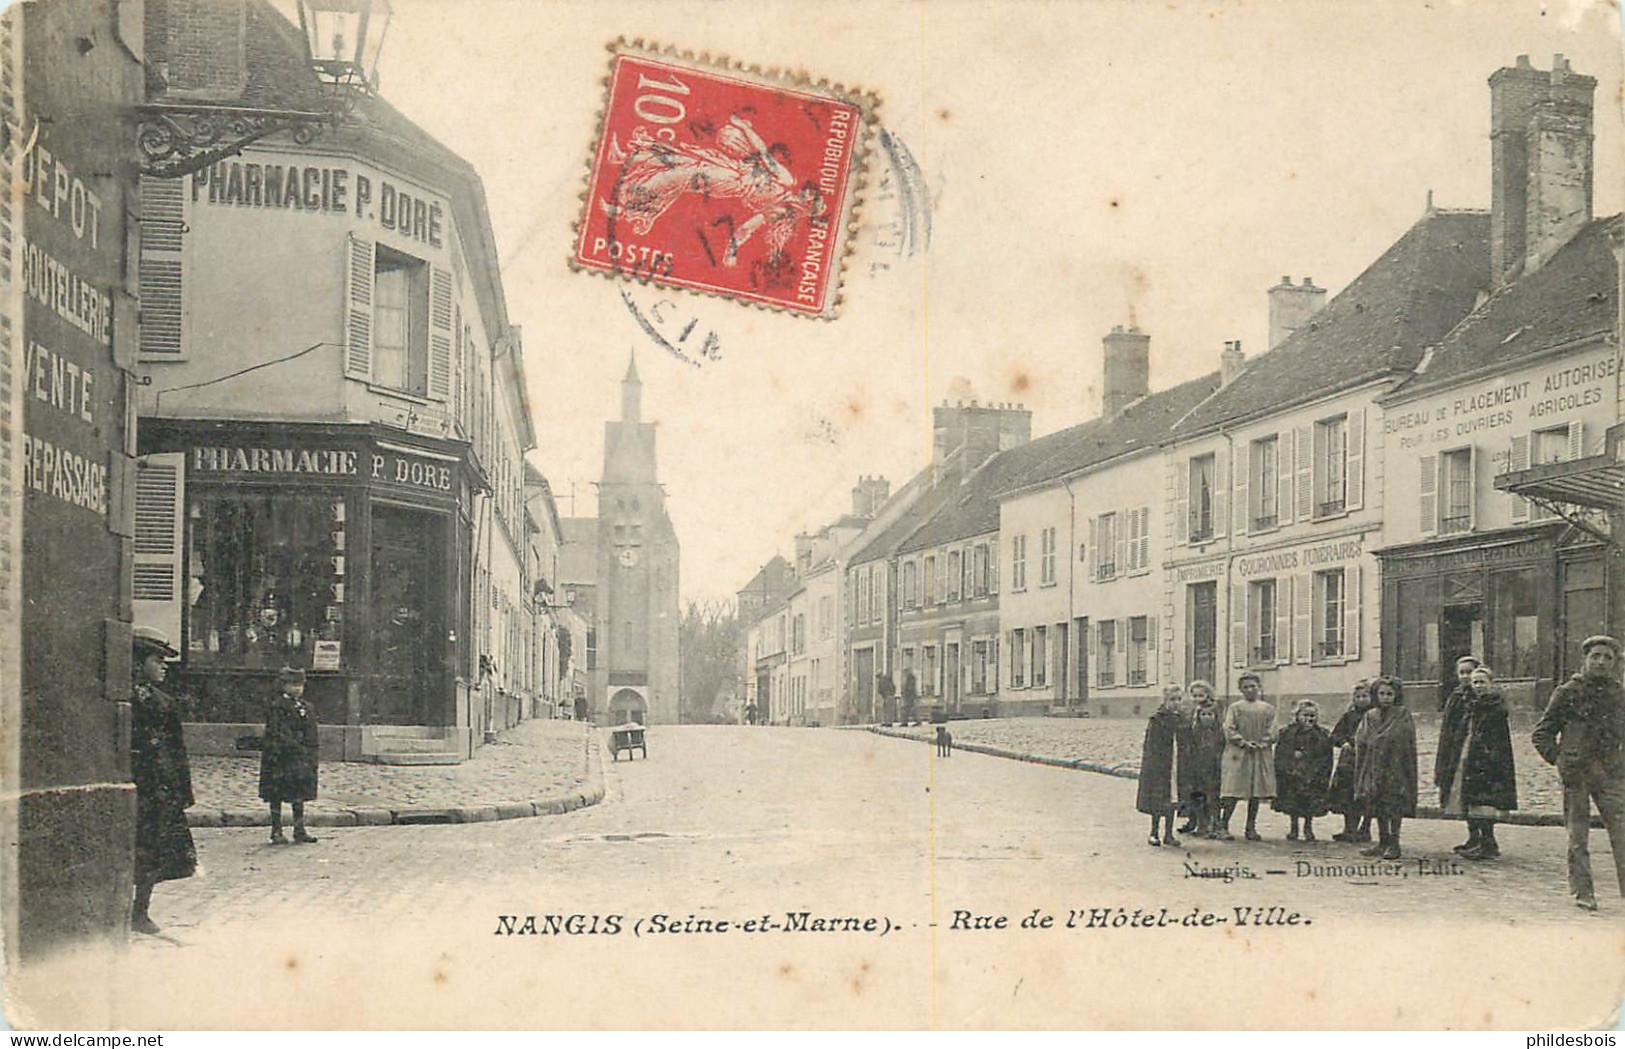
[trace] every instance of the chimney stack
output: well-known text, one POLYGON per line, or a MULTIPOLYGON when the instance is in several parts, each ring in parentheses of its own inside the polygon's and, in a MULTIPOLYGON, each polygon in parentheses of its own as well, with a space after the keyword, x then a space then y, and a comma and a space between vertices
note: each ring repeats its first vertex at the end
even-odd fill
POLYGON ((864 474, 852 491, 852 512, 855 517, 873 518, 889 496, 889 481, 883 476, 870 477, 864 474))
POLYGON ((951 406, 945 401, 933 410, 933 467, 939 471, 948 457, 959 449, 964 449, 963 459, 967 473, 999 452, 1026 442, 1031 439, 1031 412, 1018 403, 1003 403, 978 406, 974 400, 969 407, 962 404, 951 406))
POLYGON ((1148 394, 1149 350, 1150 337, 1134 326, 1126 330, 1118 324, 1103 340, 1104 360, 1102 395, 1102 416, 1114 416, 1130 403, 1148 394))
POLYGON ((1240 340, 1225 342, 1220 358, 1220 377, 1221 387, 1229 385, 1242 371, 1245 367, 1245 357, 1240 340))
POLYGON ((1294 331, 1308 323, 1309 319, 1324 305, 1327 293, 1326 289, 1315 286, 1311 278, 1304 277, 1301 284, 1295 286, 1289 276, 1283 276, 1281 283, 1268 290, 1269 338, 1268 349, 1274 349, 1289 337, 1294 331))
POLYGON ((1492 96, 1491 280, 1498 288, 1527 269, 1535 269, 1592 219, 1594 78, 1572 72, 1565 57, 1555 54, 1550 72, 1532 68, 1527 55, 1518 56, 1515 66, 1500 69, 1489 78, 1492 96))

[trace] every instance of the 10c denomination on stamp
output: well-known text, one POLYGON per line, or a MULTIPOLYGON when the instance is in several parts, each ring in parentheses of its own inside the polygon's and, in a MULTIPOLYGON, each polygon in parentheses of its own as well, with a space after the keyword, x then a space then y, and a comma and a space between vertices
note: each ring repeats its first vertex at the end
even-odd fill
POLYGON ((578 268, 738 299, 811 316, 832 317, 839 303, 839 272, 853 218, 865 127, 873 101, 843 88, 617 47, 612 60, 607 97, 571 263, 578 268))

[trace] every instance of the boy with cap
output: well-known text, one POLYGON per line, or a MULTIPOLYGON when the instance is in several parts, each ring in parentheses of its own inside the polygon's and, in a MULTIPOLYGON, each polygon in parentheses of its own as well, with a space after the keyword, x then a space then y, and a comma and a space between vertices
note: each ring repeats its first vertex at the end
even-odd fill
POLYGON ((131 914, 131 929, 149 935, 160 931, 147 912, 156 882, 191 877, 197 868, 195 847, 184 810, 195 802, 178 703, 159 688, 166 676, 166 659, 180 656, 164 634, 153 627, 135 626, 132 639, 131 772, 136 790, 136 827, 134 860, 135 890, 131 914))
POLYGON ((317 798, 317 773, 319 734, 318 724, 308 704, 304 702, 305 672, 301 669, 285 667, 280 672, 281 693, 268 706, 261 756, 259 796, 270 805, 271 825, 270 843, 276 845, 289 844, 282 830, 282 801, 291 802, 294 825, 293 843, 305 844, 318 841, 306 831, 304 802, 317 798))
POLYGON ((1609 836, 1620 892, 1625 896, 1625 691, 1619 677, 1620 641, 1600 634, 1584 640, 1582 670, 1555 690, 1543 715, 1532 732, 1532 740, 1542 759, 1557 766, 1563 787, 1565 821, 1568 831, 1568 885, 1580 908, 1597 910, 1588 847, 1591 802, 1595 802, 1609 836))

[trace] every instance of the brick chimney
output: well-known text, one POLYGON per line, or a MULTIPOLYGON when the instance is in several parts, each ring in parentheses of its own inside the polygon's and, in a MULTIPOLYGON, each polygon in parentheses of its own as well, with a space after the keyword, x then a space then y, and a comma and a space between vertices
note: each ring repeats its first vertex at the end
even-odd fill
POLYGON ((1227 386, 1244 370, 1246 362, 1241 340, 1226 341, 1220 357, 1220 373, 1221 387, 1227 386))
POLYGON ((950 455, 963 447, 966 472, 984 462, 994 454, 1027 442, 1031 436, 1031 412, 1019 403, 981 405, 973 400, 967 407, 962 400, 951 406, 945 401, 933 410, 933 466, 939 470, 950 455))
POLYGON ((1596 78, 1573 73, 1563 55, 1555 55, 1550 72, 1532 68, 1527 55, 1520 55, 1514 67, 1504 67, 1489 77, 1492 99, 1491 279, 1499 287, 1526 269, 1536 268, 1592 219, 1593 149, 1593 100, 1596 78))
POLYGON ((859 478, 858 484, 851 490, 852 500, 852 514, 858 517, 871 518, 876 515, 889 496, 889 481, 883 476, 870 477, 866 475, 859 478))
POLYGON ((1294 285, 1289 276, 1283 276, 1281 283, 1268 290, 1269 336, 1269 349, 1273 349, 1306 323, 1325 303, 1327 291, 1314 285, 1312 279, 1306 276, 1299 285, 1294 285))
POLYGON ((1120 324, 1103 338, 1104 358, 1102 393, 1102 416, 1115 415, 1127 405, 1148 394, 1149 346, 1150 337, 1134 326, 1126 330, 1120 324))

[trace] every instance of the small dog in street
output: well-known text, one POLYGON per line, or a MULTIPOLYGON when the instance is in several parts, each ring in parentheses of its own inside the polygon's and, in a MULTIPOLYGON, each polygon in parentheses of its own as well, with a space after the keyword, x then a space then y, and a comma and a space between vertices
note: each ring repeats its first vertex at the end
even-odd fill
POLYGON ((952 736, 946 727, 938 725, 936 729, 936 735, 935 740, 938 757, 950 757, 952 748, 952 736))

